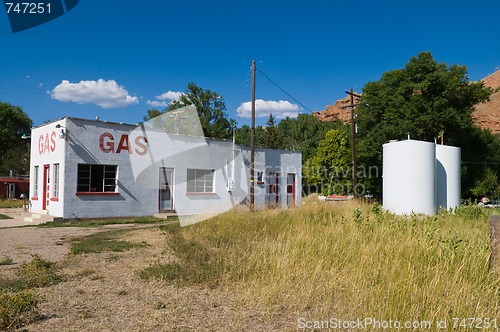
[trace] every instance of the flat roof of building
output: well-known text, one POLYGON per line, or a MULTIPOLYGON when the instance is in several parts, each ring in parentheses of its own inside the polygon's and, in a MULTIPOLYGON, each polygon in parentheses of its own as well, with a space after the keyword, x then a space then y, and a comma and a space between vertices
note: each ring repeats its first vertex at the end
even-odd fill
MULTIPOLYGON (((98 117, 95 119, 87 119, 75 117, 63 117, 58 119, 44 123, 40 125, 32 127, 32 129, 40 128, 60 121, 66 119, 74 121, 83 121, 97 124, 100 123, 125 126, 128 127, 137 127, 141 125, 140 123, 134 124, 129 124, 127 123, 102 120, 98 117)), ((302 152, 299 150, 289 150, 285 149, 256 146, 256 148, 263 149, 280 150, 290 152, 302 152)), ((229 142, 233 140, 231 139, 217 138, 209 137, 203 137, 206 139, 213 141, 218 141, 229 142)), ((251 148, 247 145, 237 144, 239 146, 243 148, 251 148)), ((171 134, 173 135, 184 136, 179 134, 171 134)))

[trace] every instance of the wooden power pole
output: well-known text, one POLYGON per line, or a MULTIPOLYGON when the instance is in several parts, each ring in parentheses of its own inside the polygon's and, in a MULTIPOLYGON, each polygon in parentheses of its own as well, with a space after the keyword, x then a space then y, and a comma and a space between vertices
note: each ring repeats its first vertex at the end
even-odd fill
POLYGON ((254 194, 255 188, 254 173, 255 151, 255 80, 256 66, 256 62, 254 59, 252 62, 252 99, 251 106, 252 110, 251 121, 251 140, 250 145, 251 143, 250 170, 250 210, 253 211, 254 209, 254 194))
POLYGON ((351 87, 350 91, 346 91, 347 94, 350 95, 350 105, 345 106, 351 109, 351 139, 352 161, 352 167, 353 187, 354 195, 357 196, 357 186, 358 182, 357 173, 357 168, 356 145, 356 136, 355 113, 355 108, 360 104, 354 104, 354 97, 361 98, 361 96, 353 92, 353 90, 351 87))

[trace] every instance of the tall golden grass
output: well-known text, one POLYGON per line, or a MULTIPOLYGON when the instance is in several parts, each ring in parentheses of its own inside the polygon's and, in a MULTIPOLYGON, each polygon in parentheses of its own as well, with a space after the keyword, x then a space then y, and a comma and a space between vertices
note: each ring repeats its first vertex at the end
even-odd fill
POLYGON ((383 212, 379 206, 354 202, 334 204, 310 200, 303 207, 250 213, 229 213, 200 224, 180 229, 182 236, 202 244, 216 253, 218 270, 221 274, 222 282, 238 289, 242 299, 262 305, 272 312, 283 310, 294 312, 301 317, 354 319, 368 317, 390 320, 432 320, 459 317, 497 317, 500 310, 500 270, 488 271, 489 245, 487 214, 475 207, 460 208, 455 214, 444 212, 432 217, 412 215, 396 216, 383 212))

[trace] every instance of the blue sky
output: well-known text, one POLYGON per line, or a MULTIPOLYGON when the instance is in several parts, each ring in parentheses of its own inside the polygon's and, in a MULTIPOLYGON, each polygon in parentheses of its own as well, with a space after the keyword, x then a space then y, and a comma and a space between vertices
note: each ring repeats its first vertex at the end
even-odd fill
POLYGON ((246 112, 236 110, 251 99, 249 76, 252 59, 256 60, 259 69, 308 109, 304 108, 257 72, 257 99, 262 99, 258 107, 258 124, 264 124, 270 112, 277 117, 322 110, 327 105, 345 96, 344 91, 352 87, 359 92, 367 82, 380 79, 383 72, 403 67, 411 57, 428 50, 441 63, 467 65, 471 80, 478 80, 500 69, 500 45, 498 38, 499 1, 357 1, 245 1, 205 0, 179 1, 81 0, 74 9, 53 21, 22 32, 12 33, 4 7, 0 11, 0 101, 22 106, 35 125, 67 116, 132 123, 141 121, 147 110, 166 103, 184 90, 191 81, 204 88, 215 91, 225 98, 228 115, 237 120, 239 126, 250 122, 246 112))

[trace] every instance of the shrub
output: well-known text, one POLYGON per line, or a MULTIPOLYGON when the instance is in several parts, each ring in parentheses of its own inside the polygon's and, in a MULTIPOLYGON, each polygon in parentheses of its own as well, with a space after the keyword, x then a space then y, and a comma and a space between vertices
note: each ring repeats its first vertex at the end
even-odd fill
POLYGON ((4 256, 0 257, 0 265, 8 265, 12 264, 13 261, 11 257, 7 256, 4 256))
POLYGON ((38 308, 38 302, 32 291, 26 290, 15 292, 8 292, 4 290, 0 290, 0 330, 6 330, 16 328, 34 319, 38 313, 37 306, 38 308))

